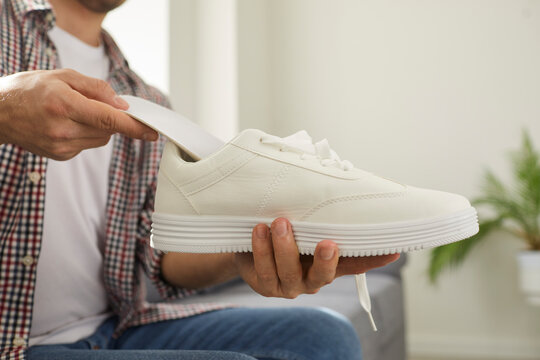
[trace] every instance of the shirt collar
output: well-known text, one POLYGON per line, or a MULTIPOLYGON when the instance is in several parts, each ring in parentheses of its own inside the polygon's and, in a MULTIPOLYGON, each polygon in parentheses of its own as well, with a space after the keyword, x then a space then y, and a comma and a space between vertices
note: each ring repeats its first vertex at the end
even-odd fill
POLYGON ((112 73, 117 70, 121 70, 125 72, 129 71, 129 65, 122 53, 113 39, 108 33, 108 32, 102 29, 102 40, 104 44, 105 51, 110 60, 111 67, 110 72, 112 73))
POLYGON ((45 13, 52 12, 52 8, 47 0, 11 0, 12 5, 16 15, 19 20, 21 20, 28 14, 35 11, 44 11, 45 13))

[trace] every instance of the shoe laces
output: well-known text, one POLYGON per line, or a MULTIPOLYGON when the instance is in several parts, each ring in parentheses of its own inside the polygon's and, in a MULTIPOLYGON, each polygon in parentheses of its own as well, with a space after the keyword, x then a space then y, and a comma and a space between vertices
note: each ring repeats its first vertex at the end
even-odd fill
POLYGON ((323 167, 335 167, 345 171, 350 170, 354 168, 353 164, 347 160, 341 160, 335 151, 330 148, 328 141, 324 139, 318 142, 314 143, 310 135, 304 130, 303 130, 284 138, 266 134, 261 137, 260 141, 263 143, 278 146, 281 151, 288 151, 300 154, 300 158, 304 160, 309 159, 318 159, 323 167))
MULTIPOLYGON (((259 139, 261 143, 278 146, 281 151, 288 151, 298 153, 301 159, 318 159, 323 167, 335 167, 344 171, 348 171, 354 168, 353 164, 346 160, 341 160, 335 151, 330 148, 328 141, 324 139, 318 142, 314 143, 310 135, 304 130, 284 138, 266 134, 259 139)), ((373 331, 378 331, 371 312, 371 302, 367 285, 366 277, 365 273, 355 275, 356 286, 360 304, 368 315, 373 331)))
POLYGON ((367 314, 372 327, 373 331, 377 331, 377 328, 371 312, 371 302, 367 284, 366 273, 356 274, 355 277, 357 292, 359 299, 361 305, 367 314))

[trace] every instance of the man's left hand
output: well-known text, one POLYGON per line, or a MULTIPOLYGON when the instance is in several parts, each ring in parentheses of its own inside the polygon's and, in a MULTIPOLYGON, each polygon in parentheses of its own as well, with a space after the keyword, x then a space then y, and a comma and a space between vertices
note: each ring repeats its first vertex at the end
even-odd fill
POLYGON ((330 240, 324 240, 318 243, 314 256, 300 255, 289 221, 283 218, 278 218, 272 223, 270 228, 264 224, 259 224, 253 230, 252 237, 253 253, 235 253, 234 261, 241 276, 257 293, 269 297, 282 297, 292 299, 301 294, 313 294, 318 292, 320 288, 332 282, 335 278, 343 275, 363 273, 371 269, 383 266, 398 259, 400 254, 363 257, 339 257, 337 244, 330 240))

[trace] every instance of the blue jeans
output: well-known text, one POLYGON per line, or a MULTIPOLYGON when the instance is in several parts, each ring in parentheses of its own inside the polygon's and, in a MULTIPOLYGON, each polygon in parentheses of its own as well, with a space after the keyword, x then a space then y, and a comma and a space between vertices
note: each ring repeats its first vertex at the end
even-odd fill
POLYGON ((100 359, 107 360, 203 360, 251 360, 255 359, 306 360, 353 360, 361 359, 360 343, 354 329, 346 318, 330 310, 309 308, 266 308, 260 309, 235 308, 215 311, 181 319, 165 321, 131 328, 127 330, 117 339, 111 338, 118 318, 112 317, 104 322, 92 336, 70 344, 32 346, 28 351, 28 360, 34 360, 100 359))

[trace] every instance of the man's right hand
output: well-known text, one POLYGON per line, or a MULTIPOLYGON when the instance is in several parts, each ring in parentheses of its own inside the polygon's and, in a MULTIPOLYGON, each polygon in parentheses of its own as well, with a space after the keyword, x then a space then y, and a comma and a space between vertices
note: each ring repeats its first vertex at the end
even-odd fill
POLYGON ((68 160, 83 150, 103 146, 108 143, 112 134, 121 133, 129 137, 150 141, 158 139, 158 133, 119 110, 126 110, 130 106, 116 95, 115 91, 104 81, 88 77, 70 69, 23 72, 0 78, 0 144, 9 143, 18 145, 35 154, 58 160, 68 160))

